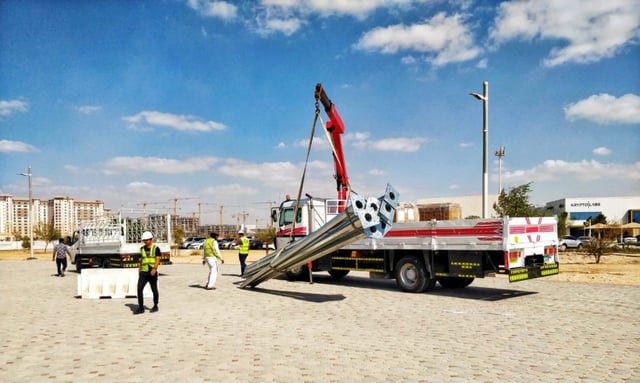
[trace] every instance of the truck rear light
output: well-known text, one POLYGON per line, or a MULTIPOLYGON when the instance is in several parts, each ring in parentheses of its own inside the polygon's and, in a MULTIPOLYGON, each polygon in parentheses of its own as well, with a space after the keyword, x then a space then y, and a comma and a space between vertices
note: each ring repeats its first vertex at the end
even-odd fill
POLYGON ((509 254, 509 262, 517 262, 518 260, 521 256, 521 251, 510 251, 509 254))
POLYGON ((556 253, 556 248, 554 247, 548 247, 544 249, 544 254, 549 256, 557 254, 556 253))

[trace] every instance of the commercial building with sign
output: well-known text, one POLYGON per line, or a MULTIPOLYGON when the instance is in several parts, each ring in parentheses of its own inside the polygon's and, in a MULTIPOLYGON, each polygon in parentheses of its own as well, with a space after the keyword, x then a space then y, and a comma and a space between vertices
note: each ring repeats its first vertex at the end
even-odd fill
POLYGON ((588 222, 590 218, 593 219, 601 213, 606 217, 608 223, 613 223, 626 224, 632 222, 640 223, 640 196, 632 196, 628 197, 604 197, 582 198, 566 198, 553 201, 546 203, 545 208, 548 213, 559 216, 567 212, 568 225, 572 234, 581 234, 582 230, 588 222))

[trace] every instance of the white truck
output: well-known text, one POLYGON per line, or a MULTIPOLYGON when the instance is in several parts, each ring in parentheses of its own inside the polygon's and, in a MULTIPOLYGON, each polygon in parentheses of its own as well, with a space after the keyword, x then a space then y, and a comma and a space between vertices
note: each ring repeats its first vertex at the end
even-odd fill
MULTIPOLYGON (((377 278, 395 278, 397 286, 403 291, 416 293, 431 290, 437 282, 445 288, 460 288, 468 286, 474 279, 497 274, 507 274, 510 282, 553 275, 559 273, 557 226, 556 217, 505 217, 501 218, 405 222, 396 222, 383 238, 368 238, 355 242, 311 263, 286 272, 288 279, 307 279, 310 271, 326 271, 337 280, 352 271, 365 271, 377 278)), ((300 200, 294 225, 295 200, 288 200, 272 210, 272 218, 277 226, 276 235, 276 248, 283 247, 292 240, 305 236, 316 230, 338 213, 338 207, 344 205, 345 201, 304 198, 300 200)))
POLYGON ((74 231, 70 247, 72 258, 78 272, 82 269, 91 267, 114 268, 131 268, 138 267, 140 257, 141 237, 143 232, 149 231, 153 234, 154 244, 160 248, 162 253, 161 264, 171 264, 170 253, 172 240, 171 215, 151 215, 140 218, 100 218, 89 221, 81 222, 78 228, 74 231))
MULTIPOLYGON (((432 289, 437 282, 445 288, 460 288, 470 285, 474 279, 500 273, 508 274, 511 282, 557 274, 559 270, 557 224, 555 217, 527 217, 521 218, 506 217, 502 218, 457 220, 434 220, 411 222, 395 222, 384 237, 359 240, 308 264, 286 270, 289 279, 307 278, 310 271, 328 271, 333 278, 341 278, 353 270, 368 271, 375 277, 394 278, 400 290, 411 292, 420 292, 432 289)), ((272 209, 271 216, 276 226, 276 248, 284 247, 290 242, 316 231, 326 222, 344 210, 349 202, 347 198, 350 187, 341 140, 345 127, 336 107, 324 91, 322 84, 318 83, 315 90, 317 120, 321 103, 329 117, 325 130, 332 147, 338 195, 335 200, 327 199, 299 198, 299 202, 288 198, 277 207, 272 209)))

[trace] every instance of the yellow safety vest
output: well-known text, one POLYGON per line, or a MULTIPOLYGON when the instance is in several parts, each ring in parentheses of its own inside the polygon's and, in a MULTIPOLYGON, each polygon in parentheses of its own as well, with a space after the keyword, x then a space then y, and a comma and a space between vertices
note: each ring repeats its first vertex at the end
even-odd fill
POLYGON ((141 271, 145 272, 149 272, 151 267, 152 269, 155 264, 156 245, 154 244, 153 243, 151 247, 148 255, 146 251, 145 250, 145 246, 142 246, 140 250, 141 252, 141 271))
POLYGON ((207 238, 204 243, 204 256, 207 257, 215 257, 219 259, 221 259, 220 254, 217 253, 214 246, 214 239, 212 238, 207 238))
POLYGON ((250 242, 248 238, 244 237, 243 236, 240 240, 239 249, 239 254, 248 254, 249 252, 250 242))

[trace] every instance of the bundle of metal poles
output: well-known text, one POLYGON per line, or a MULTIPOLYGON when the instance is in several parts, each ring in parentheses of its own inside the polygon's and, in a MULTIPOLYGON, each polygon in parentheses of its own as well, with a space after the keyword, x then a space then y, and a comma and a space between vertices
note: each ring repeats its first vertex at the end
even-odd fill
POLYGON ((290 243, 284 247, 246 267, 243 280, 240 284, 241 289, 248 286, 253 287, 262 282, 275 277, 293 268, 298 267, 328 254, 363 238, 382 238, 391 227, 398 201, 398 194, 391 185, 387 185, 385 194, 378 198, 370 197, 366 199, 354 193, 350 195, 350 203, 344 211, 305 237, 290 243))

